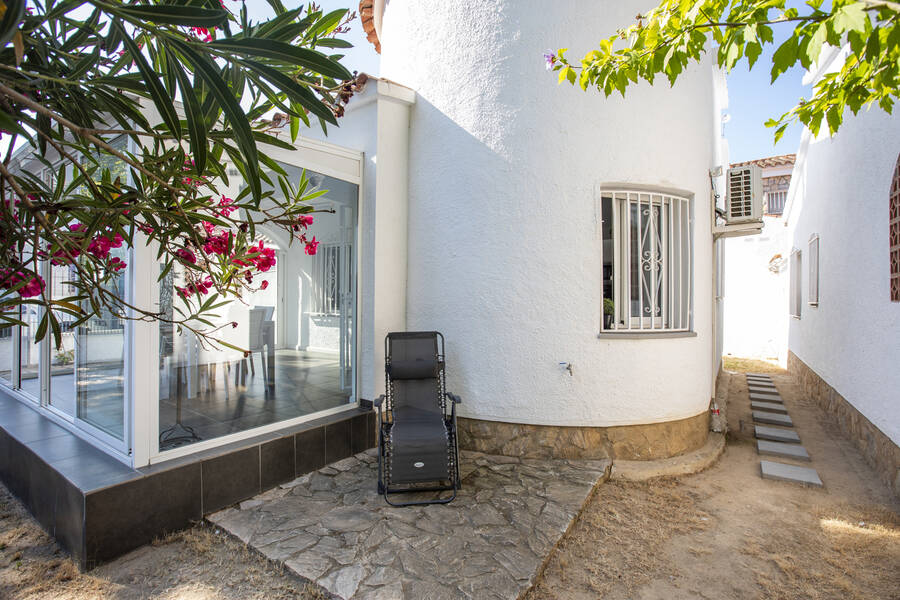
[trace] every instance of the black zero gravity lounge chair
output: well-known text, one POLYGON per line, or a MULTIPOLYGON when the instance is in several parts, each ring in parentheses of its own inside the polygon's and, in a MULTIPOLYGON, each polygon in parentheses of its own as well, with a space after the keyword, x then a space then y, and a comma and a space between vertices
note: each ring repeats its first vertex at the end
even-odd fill
POLYGON ((456 416, 456 404, 460 403, 459 397, 445 390, 444 340, 440 332, 394 332, 387 335, 385 341, 385 357, 386 393, 380 396, 374 403, 378 411, 378 431, 379 471, 378 490, 389 504, 396 506, 423 504, 448 503, 455 498, 460 485, 456 416), (452 496, 409 502, 393 502, 389 496, 401 492, 451 491, 452 496))

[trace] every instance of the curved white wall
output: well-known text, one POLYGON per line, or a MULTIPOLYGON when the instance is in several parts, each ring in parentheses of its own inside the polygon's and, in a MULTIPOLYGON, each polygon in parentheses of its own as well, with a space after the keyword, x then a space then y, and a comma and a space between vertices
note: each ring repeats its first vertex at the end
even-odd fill
POLYGON ((605 35, 626 24, 653 2, 555 2, 499 0, 463 3, 429 0, 391 0, 382 26, 382 76, 415 89, 419 94, 411 116, 407 328, 436 329, 446 334, 450 389, 463 395, 462 415, 482 419, 539 424, 608 426, 668 421, 696 415, 708 409, 712 378, 711 249, 708 172, 718 138, 714 117, 712 65, 693 68, 671 89, 663 79, 653 88, 643 85, 629 91, 626 99, 556 85, 556 74, 545 71, 541 53, 568 44, 572 58, 579 56, 605 35), (599 186, 612 181, 690 191, 694 196, 694 336, 671 339, 597 339, 601 316, 599 186), (574 363, 571 378, 558 363, 574 363))
POLYGON ((900 445, 900 368, 900 304, 890 301, 889 278, 888 204, 891 181, 900 150, 900 120, 874 107, 854 117, 848 113, 836 137, 810 140, 806 131, 792 179, 788 220, 792 244, 802 251, 803 271, 801 319, 791 319, 788 348, 893 441, 900 445), (819 235, 819 305, 815 307, 808 305, 808 239, 813 232, 819 235))

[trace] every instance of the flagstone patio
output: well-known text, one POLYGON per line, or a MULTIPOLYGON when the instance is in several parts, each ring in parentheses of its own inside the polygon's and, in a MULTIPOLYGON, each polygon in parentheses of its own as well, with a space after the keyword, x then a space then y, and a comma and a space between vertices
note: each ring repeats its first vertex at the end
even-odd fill
POLYGON ((463 451, 461 460, 462 490, 452 504, 397 508, 389 506, 376 492, 377 457, 373 449, 306 475, 245 502, 209 516, 210 520, 272 559, 344 599, 517 598, 532 585, 549 553, 576 517, 593 489, 609 475, 610 461, 578 461, 522 459, 463 451))

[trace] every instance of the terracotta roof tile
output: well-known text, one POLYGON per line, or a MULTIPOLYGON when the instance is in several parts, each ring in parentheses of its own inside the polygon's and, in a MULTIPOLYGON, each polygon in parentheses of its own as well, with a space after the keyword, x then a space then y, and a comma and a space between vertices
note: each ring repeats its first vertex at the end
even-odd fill
POLYGON ((367 36, 367 40, 375 46, 376 51, 380 54, 381 46, 375 28, 373 14, 373 0, 361 0, 359 6, 359 13, 363 28, 367 36))
POLYGON ((795 163, 796 155, 794 154, 787 154, 740 162, 731 164, 731 167, 736 167, 754 164, 763 168, 772 167, 793 165, 795 163))

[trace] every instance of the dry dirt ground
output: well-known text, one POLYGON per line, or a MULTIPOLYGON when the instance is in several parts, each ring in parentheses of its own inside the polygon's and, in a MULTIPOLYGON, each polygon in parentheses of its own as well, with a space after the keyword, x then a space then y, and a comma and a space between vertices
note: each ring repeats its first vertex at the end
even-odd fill
MULTIPOLYGON (((784 372, 770 365, 729 361, 728 367, 770 372, 825 485, 824 491, 760 479, 744 377, 729 376, 728 420, 731 429, 725 454, 715 466, 698 475, 639 483, 609 482, 600 486, 579 519, 549 559, 543 575, 525 600, 621 598, 675 600, 680 598, 739 599, 900 599, 900 506, 852 446, 799 391, 784 372)), ((83 575, 8 492, 0 485, 0 599, 68 600, 149 598, 171 600, 275 600, 283 598, 316 599, 328 597, 318 589, 247 550, 244 545, 201 525, 141 549, 83 575)))
POLYGON ((80 573, 73 562, 30 516, 21 504, 0 484, 0 599, 31 600, 159 599, 164 600, 319 600, 331 597, 311 584, 248 550, 243 544, 224 535, 211 525, 200 525, 148 545, 85 574, 80 573))
POLYGON ((826 489, 806 489, 795 484, 761 479, 744 376, 729 376, 728 416, 730 431, 725 453, 718 463, 703 473, 679 478, 652 480, 644 483, 610 482, 602 485, 548 561, 542 578, 527 596, 527 600, 621 598, 672 600, 682 598, 735 599, 900 599, 900 504, 852 446, 812 403, 802 397, 799 387, 779 368, 741 360, 741 368, 771 373, 826 489))

